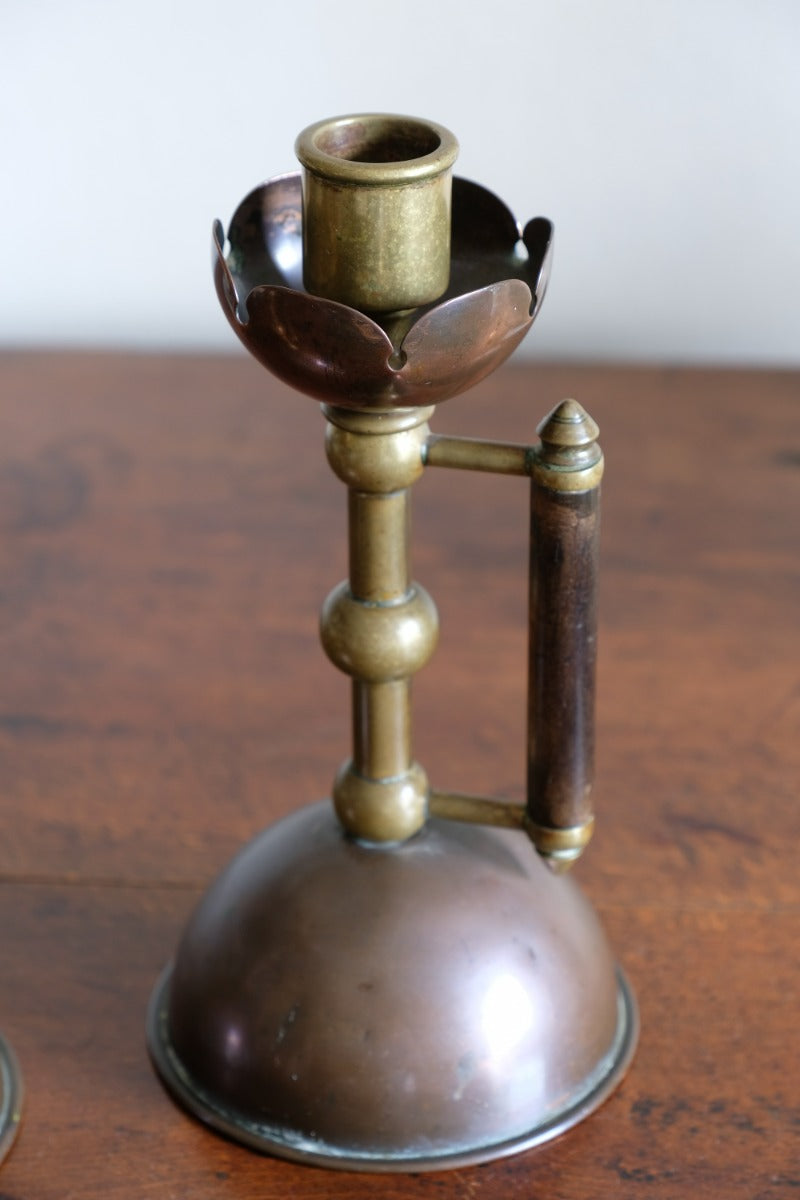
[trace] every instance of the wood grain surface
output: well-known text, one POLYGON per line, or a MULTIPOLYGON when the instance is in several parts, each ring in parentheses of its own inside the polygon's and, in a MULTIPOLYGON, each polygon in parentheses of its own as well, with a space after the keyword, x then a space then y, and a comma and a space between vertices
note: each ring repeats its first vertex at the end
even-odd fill
MULTIPOLYGON (((324 795, 348 747, 349 687, 317 647, 317 615, 323 597, 346 572, 344 490, 325 467, 320 411, 243 358, 7 353, 0 360, 0 1021, 22 1062, 28 1093, 22 1133, 0 1172, 0 1200, 361 1198, 584 1200, 590 1198, 770 1200, 800 1196, 800 381, 798 373, 541 365, 507 370, 436 412, 436 431, 531 442, 542 416, 571 394, 598 420, 605 457, 596 782, 597 834, 577 872, 637 990, 643 1020, 639 1053, 621 1089, 588 1121, 544 1148, 484 1167, 423 1175, 371 1176, 303 1168, 253 1154, 214 1136, 173 1106, 150 1069, 142 1031, 149 992, 200 892, 245 840, 280 815, 324 795)), ((439 650, 415 682, 415 746, 435 786, 522 800, 524 791, 527 491, 523 481, 430 470, 414 491, 414 568, 438 602, 442 623, 439 650)))

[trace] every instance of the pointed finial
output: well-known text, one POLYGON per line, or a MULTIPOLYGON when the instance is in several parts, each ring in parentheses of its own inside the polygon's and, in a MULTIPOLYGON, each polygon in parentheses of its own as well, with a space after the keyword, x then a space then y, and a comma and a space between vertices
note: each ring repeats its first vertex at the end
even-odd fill
POLYGON ((599 428, 593 419, 575 399, 566 399, 558 404, 537 428, 542 443, 534 453, 534 476, 540 484, 557 491, 584 491, 598 486, 603 470, 603 456, 598 442, 599 428))

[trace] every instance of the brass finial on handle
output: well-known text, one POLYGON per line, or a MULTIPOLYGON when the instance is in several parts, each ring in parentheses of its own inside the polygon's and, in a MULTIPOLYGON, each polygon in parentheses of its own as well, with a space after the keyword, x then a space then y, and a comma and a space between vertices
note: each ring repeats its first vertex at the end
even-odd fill
POLYGON ((446 291, 449 281, 452 168, 458 153, 457 139, 441 125, 411 117, 380 114, 361 114, 319 121, 298 135, 294 150, 303 167, 304 284, 309 292, 367 312, 384 313, 414 308, 435 301, 446 291))

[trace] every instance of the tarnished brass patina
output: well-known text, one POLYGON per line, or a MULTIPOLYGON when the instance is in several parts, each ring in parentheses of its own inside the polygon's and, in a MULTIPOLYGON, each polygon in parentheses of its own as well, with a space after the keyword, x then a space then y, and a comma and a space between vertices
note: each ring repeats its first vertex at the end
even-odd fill
POLYGON ((18 1063, 12 1047, 0 1033, 0 1163, 4 1159, 11 1149, 19 1129, 22 1111, 23 1091, 22 1079, 18 1063))
POLYGON ((353 747, 333 779, 332 802, 303 809, 247 845, 201 901, 151 1001, 147 1035, 155 1065, 176 1098, 208 1124, 252 1147, 302 1161, 364 1170, 422 1170, 465 1164, 519 1151, 559 1134, 593 1110, 615 1087, 633 1056, 637 1033, 636 1005, 589 904, 565 871, 591 837, 598 502, 603 463, 594 422, 575 401, 564 401, 542 422, 538 445, 522 446, 439 435, 428 428, 436 403, 465 390, 504 360, 531 325, 544 296, 553 231, 543 218, 520 229, 502 202, 475 184, 453 180, 450 240, 444 215, 456 140, 430 121, 369 115, 319 123, 297 139, 305 176, 283 176, 257 189, 238 207, 227 237, 215 226, 214 273, 220 301, 235 332, 258 359, 295 388, 323 401, 328 463, 348 489, 349 571, 324 602, 319 631, 328 658, 350 678, 353 747), (436 647, 439 620, 429 592, 411 577, 409 551, 410 488, 431 466, 526 476, 531 488, 530 694, 527 803, 523 805, 434 788, 413 753, 409 686, 436 647))
POLYGON ((414 118, 367 114, 317 122, 299 135, 295 148, 303 170, 303 278, 307 291, 367 312, 388 313, 419 307, 438 299, 448 287, 450 271, 450 231, 452 168, 458 152, 457 140, 444 127, 414 118))

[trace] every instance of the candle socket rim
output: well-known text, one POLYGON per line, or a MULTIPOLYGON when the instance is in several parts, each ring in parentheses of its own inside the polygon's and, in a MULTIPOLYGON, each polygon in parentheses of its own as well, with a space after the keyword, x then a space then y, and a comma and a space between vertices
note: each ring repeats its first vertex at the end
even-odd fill
POLYGON ((428 180, 451 169, 458 155, 459 145, 454 135, 442 125, 426 119, 398 114, 362 113, 323 119, 305 128, 295 140, 295 153, 303 168, 319 178, 338 185, 358 187, 401 187, 428 180), (408 158, 390 154, 390 146, 404 145, 424 151, 408 158), (371 147, 377 146, 386 157, 365 158, 358 146, 371 147))

